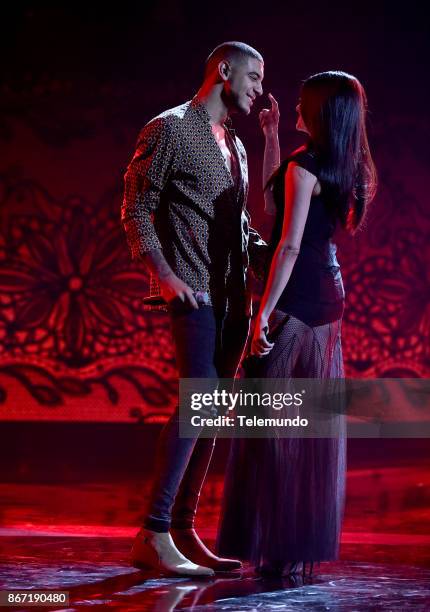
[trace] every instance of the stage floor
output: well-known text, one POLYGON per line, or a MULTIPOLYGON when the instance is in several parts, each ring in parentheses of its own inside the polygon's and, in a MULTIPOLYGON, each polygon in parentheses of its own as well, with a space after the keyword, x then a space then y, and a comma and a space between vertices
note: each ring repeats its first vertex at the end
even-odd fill
MULTIPOLYGON (((430 610, 430 488, 428 464, 348 470, 347 500, 340 561, 315 565, 313 579, 278 580, 258 577, 249 566, 240 572, 218 575, 214 578, 194 580, 154 576, 134 569, 128 563, 129 550, 143 513, 142 504, 148 489, 147 481, 123 480, 112 483, 100 482, 80 484, 0 484, 2 502, 0 536, 0 583, 2 589, 52 589, 69 591, 70 605, 43 609, 69 610, 102 609, 168 611, 176 609, 244 611, 249 610, 430 610)), ((199 508, 198 530, 208 544, 213 545, 222 487, 222 475, 210 474, 199 508)))
POLYGON ((2 530, 0 575, 3 589, 48 589, 68 591, 70 598, 69 606, 49 608, 57 610, 82 610, 107 607, 123 611, 142 610, 166 612, 177 609, 208 610, 214 611, 277 610, 428 610, 430 605, 430 568, 422 566, 429 561, 425 545, 395 544, 395 538, 386 544, 343 544, 341 561, 316 565, 314 578, 278 579, 259 578, 249 567, 240 572, 225 573, 209 579, 162 578, 130 568, 127 561, 131 538, 120 535, 115 530, 102 536, 58 535, 33 535, 15 530, 2 530))

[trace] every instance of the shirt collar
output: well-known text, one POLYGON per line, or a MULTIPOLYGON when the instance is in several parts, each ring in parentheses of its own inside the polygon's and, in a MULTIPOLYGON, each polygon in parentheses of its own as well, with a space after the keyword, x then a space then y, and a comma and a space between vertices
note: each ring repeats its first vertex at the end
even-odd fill
MULTIPOLYGON (((204 104, 200 100, 196 93, 191 101, 191 105, 197 112, 200 116, 210 124, 210 116, 204 104)), ((234 138, 235 136, 235 131, 232 127, 232 121, 231 117, 227 117, 223 125, 228 131, 230 135, 234 138)))
POLYGON ((231 117, 227 117, 226 121, 224 122, 224 126, 228 131, 233 138, 234 138, 236 133, 234 128, 232 127, 233 123, 231 117))

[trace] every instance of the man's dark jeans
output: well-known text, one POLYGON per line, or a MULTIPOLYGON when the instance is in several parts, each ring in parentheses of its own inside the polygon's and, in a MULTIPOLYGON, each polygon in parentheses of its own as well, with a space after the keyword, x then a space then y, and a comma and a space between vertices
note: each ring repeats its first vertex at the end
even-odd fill
MULTIPOLYGON (((155 468, 155 480, 145 524, 146 528, 159 532, 167 532, 170 527, 184 529, 193 527, 195 515, 200 493, 213 452, 215 439, 197 437, 193 439, 179 438, 179 417, 178 408, 162 430, 158 444, 155 468)), ((175 346, 178 371, 181 378, 233 378, 244 347, 249 328, 249 320, 245 317, 217 316, 212 306, 200 305, 198 310, 193 310, 180 304, 170 308, 172 333, 175 346)))

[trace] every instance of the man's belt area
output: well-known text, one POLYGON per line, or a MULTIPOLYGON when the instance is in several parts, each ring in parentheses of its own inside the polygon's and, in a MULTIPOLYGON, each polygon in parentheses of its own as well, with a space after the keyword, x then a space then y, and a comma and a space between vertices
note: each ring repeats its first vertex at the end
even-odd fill
MULTIPOLYGON (((143 302, 145 306, 167 306, 168 302, 166 301, 162 295, 154 295, 143 298, 143 302)), ((208 292, 204 291, 198 291, 193 293, 195 299, 198 304, 205 305, 209 305, 209 296, 208 292)), ((175 301, 178 298, 174 298, 175 301)))

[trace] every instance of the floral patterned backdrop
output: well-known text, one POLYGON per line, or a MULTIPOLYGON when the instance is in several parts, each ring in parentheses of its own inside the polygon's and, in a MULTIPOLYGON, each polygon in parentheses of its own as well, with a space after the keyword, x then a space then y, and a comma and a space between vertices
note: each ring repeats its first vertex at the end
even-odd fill
MULTIPOLYGON (((185 77, 180 60, 172 58, 166 41, 180 27, 185 32, 193 31, 193 18, 185 3, 150 3, 139 13, 109 14, 100 22, 97 12, 69 14, 66 9, 28 8, 9 13, 11 31, 1 43, 10 60, 3 69, 0 129, 1 154, 0 173, 0 419, 159 421, 172 411, 176 395, 176 373, 166 314, 143 311, 142 298, 147 292, 147 273, 141 264, 131 262, 119 216, 122 193, 122 177, 140 126, 161 110, 190 98, 199 84, 199 59, 221 40, 216 21, 210 36, 198 30, 195 39, 182 42, 188 70, 185 77), (148 35, 142 43, 146 54, 136 56, 137 39, 125 34, 139 31, 136 14, 148 35), (35 48, 30 45, 44 33, 47 37, 35 48), (76 58, 70 52, 68 36, 73 42, 76 58), (51 53, 52 36, 59 47, 51 53), (58 30, 52 35, 51 22, 55 21, 58 30)), ((429 259, 430 213, 427 201, 429 123, 417 92, 407 88, 414 75, 408 75, 401 88, 364 54, 352 49, 344 67, 358 74, 367 86, 371 109, 371 141, 380 177, 380 188, 365 230, 355 239, 339 236, 339 258, 343 267, 347 298, 344 326, 344 347, 347 375, 355 377, 429 377, 430 272, 429 259)), ((299 142, 293 130, 295 100, 300 80, 309 73, 332 66, 336 53, 336 40, 317 59, 310 53, 297 54, 295 63, 285 65, 273 39, 250 33, 256 17, 249 16, 240 36, 266 52, 268 85, 281 102, 281 143, 286 152, 299 142), (286 83, 279 75, 283 70, 290 75, 286 83)), ((247 146, 251 173, 250 207, 254 225, 267 235, 268 223, 261 211, 260 175, 262 142, 256 117, 235 122, 247 146)), ((226 29, 221 39, 237 38, 234 28, 226 29)), ((420 42, 419 33, 415 32, 413 53, 420 42)), ((368 42, 375 33, 369 28, 368 42)), ((300 12, 295 18, 307 21, 300 12)))

